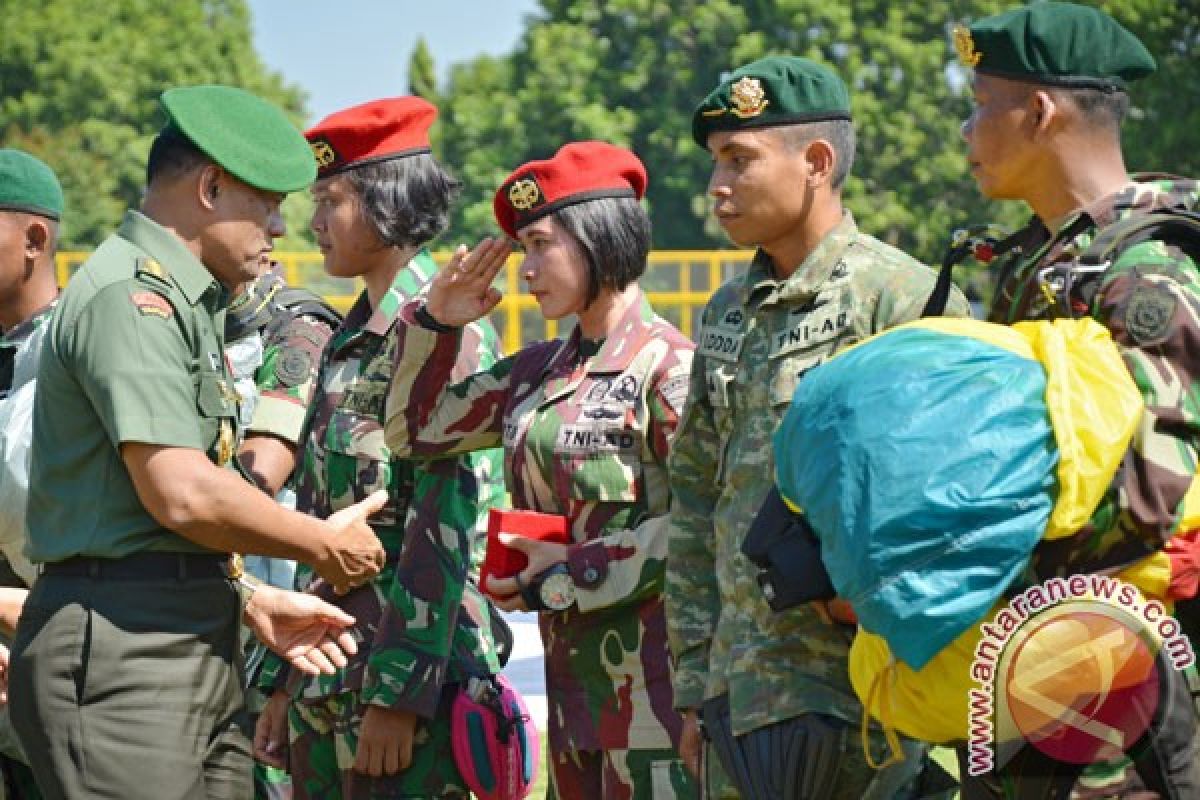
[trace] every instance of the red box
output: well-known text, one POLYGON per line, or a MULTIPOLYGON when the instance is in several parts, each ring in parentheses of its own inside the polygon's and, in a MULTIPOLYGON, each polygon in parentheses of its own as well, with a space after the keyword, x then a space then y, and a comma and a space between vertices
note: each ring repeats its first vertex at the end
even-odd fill
POLYGON ((511 510, 489 509, 486 555, 480 571, 480 585, 486 592, 490 578, 508 578, 523 570, 529 561, 524 553, 501 543, 498 534, 502 532, 520 535, 533 539, 563 544, 570 544, 567 520, 565 516, 525 510, 511 510))

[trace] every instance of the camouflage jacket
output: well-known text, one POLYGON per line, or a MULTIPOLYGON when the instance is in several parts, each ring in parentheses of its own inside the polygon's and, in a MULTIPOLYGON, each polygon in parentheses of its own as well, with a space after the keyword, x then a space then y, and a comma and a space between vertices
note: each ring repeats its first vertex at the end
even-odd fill
POLYGON ((577 605, 560 613, 541 613, 539 621, 545 646, 550 744, 555 751, 666 748, 678 742, 681 721, 672 708, 670 674, 661 594, 666 550, 665 525, 670 500, 665 463, 683 405, 693 345, 651 308, 642 295, 594 354, 583 353, 577 326, 567 339, 533 344, 462 382, 450 384, 449 365, 457 337, 409 327, 404 362, 414 367, 410 375, 394 382, 392 408, 406 413, 387 422, 388 446, 424 457, 504 444, 506 479, 514 507, 566 516, 572 527, 568 566, 577 587, 577 605))
POLYGON ((1069 265, 1082 254, 1098 232, 1114 222, 1140 212, 1163 208, 1200 210, 1200 182, 1164 176, 1148 176, 1074 214, 1053 234, 1036 218, 1011 239, 1016 246, 996 258, 999 282, 989 319, 1002 323, 1088 314, 1108 328, 1145 400, 1144 416, 1116 478, 1087 525, 1074 536, 1040 544, 1034 556, 1034 570, 1040 580, 1044 576, 1102 569, 1127 564, 1161 548, 1175 531, 1182 499, 1196 473, 1200 441, 1200 276, 1195 263, 1177 247, 1156 240, 1129 247, 1098 277, 1091 300, 1060 296, 1041 279, 1042 270, 1052 265, 1069 265))
MULTIPOLYGON (((847 662, 852 630, 825 624, 809 606, 777 613, 770 609, 756 580, 757 570, 740 551, 744 536, 774 480, 772 438, 802 375, 840 349, 891 326, 919 317, 935 283, 934 273, 905 254, 858 231, 848 213, 787 280, 776 280, 770 258, 760 250, 746 273, 721 286, 705 307, 686 411, 670 461, 671 489, 675 498, 670 517, 666 599, 668 630, 675 663, 675 701, 678 708, 696 708, 706 699, 729 693, 733 729, 737 735, 808 712, 827 713, 857 724, 862 712, 849 684, 847 662)), ((946 313, 965 317, 969 312, 965 298, 955 289, 946 313)), ((812 458, 832 458, 833 454, 813 453, 812 458)))
MULTIPOLYGON (((302 437, 303 451, 295 479, 298 509, 323 518, 383 488, 389 492, 389 502, 370 522, 389 555, 385 568, 372 583, 338 598, 309 568, 300 567, 296 586, 319 594, 354 615, 359 652, 337 675, 312 678, 290 675, 286 688, 301 700, 318 700, 340 692, 361 691, 361 702, 412 711, 429 719, 434 715, 443 685, 473 675, 496 673, 501 668, 492 634, 492 609, 474 583, 482 553, 487 508, 504 502, 497 451, 418 464, 396 457, 384 444, 383 421, 388 414, 386 403, 397 355, 398 311, 408 299, 418 294, 437 267, 424 251, 399 273, 373 312, 364 291, 324 351, 316 391, 302 437)), ((495 362, 498 344, 494 329, 485 324, 470 327, 454 369, 463 376, 495 362)), ((273 658, 258 684, 267 689, 279 687, 278 660, 273 658)))

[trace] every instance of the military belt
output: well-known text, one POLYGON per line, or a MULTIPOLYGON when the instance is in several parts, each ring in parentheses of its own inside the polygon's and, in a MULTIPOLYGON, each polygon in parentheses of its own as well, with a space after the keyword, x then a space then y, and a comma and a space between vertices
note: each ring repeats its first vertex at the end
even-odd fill
POLYGON ((175 553, 168 552, 142 552, 119 558, 75 557, 62 561, 42 564, 42 575, 69 577, 86 577, 96 579, 127 580, 164 580, 168 579, 189 580, 223 579, 228 577, 229 558, 227 554, 175 553))

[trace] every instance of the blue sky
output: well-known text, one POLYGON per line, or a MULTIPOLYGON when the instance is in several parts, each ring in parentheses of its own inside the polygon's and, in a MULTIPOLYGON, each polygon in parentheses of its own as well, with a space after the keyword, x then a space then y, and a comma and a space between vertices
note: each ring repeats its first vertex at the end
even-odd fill
POLYGON ((336 2, 308 0, 248 0, 253 17, 256 47, 263 61, 309 94, 310 123, 337 109, 378 98, 407 92, 407 64, 418 36, 424 36, 431 49, 439 74, 444 81, 448 66, 484 53, 496 55, 510 52, 521 34, 524 16, 536 12, 536 0, 343 0, 336 2))

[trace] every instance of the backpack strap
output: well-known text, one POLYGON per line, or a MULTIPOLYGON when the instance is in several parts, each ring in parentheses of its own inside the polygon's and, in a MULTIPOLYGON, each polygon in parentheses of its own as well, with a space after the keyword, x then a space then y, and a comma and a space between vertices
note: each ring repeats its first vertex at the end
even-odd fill
POLYGON ((315 293, 303 288, 283 286, 271 298, 271 315, 263 330, 264 339, 271 340, 279 335, 295 319, 301 316, 313 316, 329 325, 335 331, 342 323, 342 315, 315 293))
POLYGON ((943 316, 948 302, 950 292, 953 287, 952 278, 953 267, 970 256, 984 262, 989 261, 996 256, 1013 249, 1016 243, 1016 236, 1006 236, 1004 231, 996 226, 988 225, 956 230, 952 240, 944 256, 935 285, 921 314, 921 318, 943 316))

